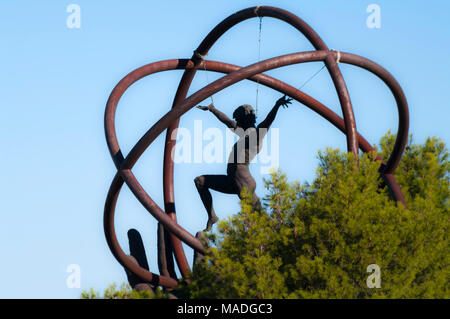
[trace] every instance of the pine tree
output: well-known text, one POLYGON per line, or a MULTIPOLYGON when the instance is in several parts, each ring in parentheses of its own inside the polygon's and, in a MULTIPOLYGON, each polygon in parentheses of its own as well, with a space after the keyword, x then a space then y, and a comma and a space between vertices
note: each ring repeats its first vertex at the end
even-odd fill
MULTIPOLYGON (((319 153, 319 166, 316 177, 311 185, 288 181, 286 176, 280 171, 275 173, 266 182, 265 212, 253 212, 248 196, 241 201, 241 211, 219 225, 218 232, 209 234, 211 245, 203 262, 196 264, 188 284, 180 289, 180 294, 192 298, 449 298, 450 259, 449 248, 449 171, 448 152, 443 142, 435 138, 428 138, 424 145, 412 144, 412 137, 395 175, 406 198, 408 209, 393 201, 379 174, 380 163, 374 160, 374 154, 363 154, 356 162, 352 155, 329 149, 319 153), (371 263, 380 266, 381 288, 369 288, 366 282, 368 275, 367 268, 371 263)), ((380 141, 380 153, 386 160, 393 146, 395 137, 389 133, 380 141)))

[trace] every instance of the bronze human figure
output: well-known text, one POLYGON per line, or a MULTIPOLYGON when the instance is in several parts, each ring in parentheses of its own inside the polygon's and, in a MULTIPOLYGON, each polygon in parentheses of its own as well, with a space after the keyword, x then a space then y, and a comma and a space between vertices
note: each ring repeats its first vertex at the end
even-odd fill
POLYGON ((251 105, 246 104, 239 106, 233 113, 233 120, 210 104, 209 106, 197 106, 197 108, 206 111, 211 111, 218 119, 239 136, 239 140, 235 143, 228 159, 227 170, 227 175, 204 175, 196 177, 194 181, 202 201, 208 214, 208 218, 207 225, 205 230, 210 230, 212 226, 218 219, 214 211, 210 189, 224 193, 231 194, 236 194, 242 199, 246 192, 252 199, 252 204, 255 210, 261 210, 261 205, 259 199, 255 193, 256 183, 249 170, 249 164, 259 152, 261 148, 263 140, 274 120, 278 111, 281 106, 286 107, 293 100, 284 96, 278 99, 272 109, 264 120, 255 128, 256 118, 255 112, 251 105))

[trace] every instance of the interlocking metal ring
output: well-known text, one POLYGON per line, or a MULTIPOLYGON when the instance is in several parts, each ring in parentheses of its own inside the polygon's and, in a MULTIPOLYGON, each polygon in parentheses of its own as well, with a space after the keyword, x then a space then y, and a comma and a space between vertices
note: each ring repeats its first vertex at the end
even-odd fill
POLYGON ((154 274, 134 263, 121 248, 116 237, 114 223, 115 205, 124 182, 140 202, 164 227, 170 234, 170 244, 181 274, 184 278, 190 269, 181 242, 185 243, 198 252, 204 253, 204 248, 200 240, 188 232, 178 224, 176 219, 173 181, 174 175, 174 163, 171 155, 175 146, 174 131, 178 126, 180 117, 190 109, 210 96, 238 82, 246 79, 257 82, 287 95, 310 108, 326 119, 346 135, 348 151, 356 155, 360 149, 364 152, 371 152, 375 149, 358 133, 349 94, 337 62, 349 64, 362 68, 376 75, 388 86, 395 98, 397 105, 399 122, 397 135, 393 150, 386 164, 379 155, 376 160, 383 161, 380 173, 396 201, 406 204, 400 188, 393 175, 394 171, 398 165, 407 142, 409 122, 408 106, 403 90, 390 73, 377 64, 363 57, 348 53, 330 50, 314 30, 300 18, 289 12, 278 8, 266 6, 246 8, 230 16, 217 25, 200 44, 190 59, 173 59, 151 63, 134 70, 122 79, 113 90, 107 102, 104 121, 107 144, 117 170, 110 187, 104 209, 104 229, 107 242, 113 254, 122 266, 146 282, 165 287, 173 287, 177 285, 177 280, 168 276, 154 274), (213 44, 228 30, 242 21, 257 17, 271 17, 284 21, 300 31, 314 46, 315 51, 293 53, 272 58, 244 67, 204 59, 213 44), (119 146, 115 129, 115 115, 119 100, 125 91, 134 83, 146 76, 169 70, 185 70, 174 99, 172 108, 145 133, 125 158, 119 146), (319 61, 323 61, 331 76, 339 98, 343 119, 318 101, 296 88, 264 74, 262 72, 289 65, 319 61), (146 192, 133 174, 132 168, 143 153, 161 133, 166 130, 163 173, 164 209, 160 208, 146 192), (209 84, 188 97, 187 93, 197 70, 224 73, 223 77, 209 84))

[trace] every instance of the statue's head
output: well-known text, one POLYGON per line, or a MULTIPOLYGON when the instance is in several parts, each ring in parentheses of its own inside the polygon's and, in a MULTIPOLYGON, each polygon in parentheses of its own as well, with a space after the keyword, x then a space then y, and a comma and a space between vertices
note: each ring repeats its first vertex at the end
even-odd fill
POLYGON ((255 111, 251 105, 246 104, 239 106, 233 113, 233 117, 236 121, 238 126, 241 127, 246 128, 254 126, 256 122, 256 118, 255 111))

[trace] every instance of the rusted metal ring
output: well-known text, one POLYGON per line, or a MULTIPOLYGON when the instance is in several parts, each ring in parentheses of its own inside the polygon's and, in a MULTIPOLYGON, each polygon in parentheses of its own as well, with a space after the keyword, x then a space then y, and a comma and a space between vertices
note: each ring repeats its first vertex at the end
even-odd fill
MULTIPOLYGON (((141 186, 132 173, 131 169, 140 156, 156 137, 174 120, 207 97, 211 92, 215 93, 237 82, 247 78, 260 81, 261 84, 271 86, 276 89, 315 109, 320 103, 308 97, 303 93, 279 81, 258 73, 274 68, 292 64, 313 61, 321 61, 327 57, 328 52, 320 51, 312 51, 293 54, 274 58, 243 68, 232 66, 217 62, 206 61, 204 67, 208 70, 218 71, 225 70, 232 72, 193 94, 180 105, 170 111, 143 136, 128 155, 121 163, 117 163, 119 170, 114 179, 110 189, 105 207, 105 232, 108 243, 114 255, 124 267, 147 281, 154 281, 155 275, 150 273, 133 263, 121 249, 115 236, 114 225, 114 209, 118 194, 124 181, 139 200, 154 217, 179 238, 196 250, 202 251, 203 249, 200 242, 174 222, 157 206, 141 186)), ((169 60, 150 64, 134 71, 124 78, 116 87, 111 94, 105 115, 105 127, 112 157, 117 160, 116 154, 120 153, 115 132, 111 132, 114 126, 114 114, 121 95, 136 81, 150 74, 173 69, 180 69, 184 67, 190 67, 190 60, 169 60)), ((364 65, 366 69, 381 77, 383 81, 387 82, 391 81, 386 72, 371 69, 377 64, 372 64, 366 59, 348 54, 342 53, 342 62, 347 63, 364 65)), ((337 127, 344 131, 343 120, 322 104, 320 112, 326 114, 337 127)), ((397 101, 403 103, 401 98, 402 94, 401 88, 395 85, 389 85, 397 101)), ((175 280, 161 276, 158 279, 159 284, 165 286, 174 286, 175 280)), ((360 137, 360 141, 363 151, 372 151, 370 144, 360 137)), ((399 105, 399 110, 405 110, 406 105, 399 105)))
MULTIPOLYGON (((239 11, 220 22, 204 39, 195 51, 194 55, 191 59, 195 65, 203 61, 198 56, 204 57, 218 39, 232 27, 245 20, 256 17, 262 19, 262 17, 272 17, 283 21, 289 24, 295 28, 309 40, 316 50, 328 50, 327 46, 315 31, 304 21, 295 15, 283 9, 267 6, 256 6, 239 11)), ((341 106, 346 129, 347 147, 348 151, 356 155, 358 151, 356 124, 350 99, 347 88, 336 61, 331 56, 325 60, 325 64, 331 76, 337 92, 341 106)), ((176 222, 174 191, 173 183, 174 165, 171 155, 176 144, 171 137, 176 136, 176 129, 179 123, 179 119, 168 127, 166 137, 165 144, 163 168, 163 188, 166 213, 176 222)), ((172 106, 173 107, 185 99, 193 78, 194 78, 196 71, 195 67, 185 71, 179 84, 172 106)), ((181 243, 176 237, 170 234, 174 254, 181 273, 184 277, 189 268, 181 243)))
POLYGON ((170 233, 174 254, 183 277, 189 268, 180 239, 194 249, 203 252, 203 247, 199 241, 176 223, 173 183, 173 162, 170 156, 175 144, 172 133, 178 126, 180 116, 207 97, 229 86, 244 79, 256 81, 290 96, 309 107, 324 117, 346 134, 348 150, 355 153, 353 148, 354 140, 364 152, 373 151, 372 146, 357 132, 350 101, 344 81, 337 66, 337 62, 349 63, 366 69, 380 77, 392 91, 396 100, 399 112, 399 128, 393 152, 385 165, 382 174, 395 199, 405 204, 400 188, 396 182, 393 173, 399 162, 407 140, 408 126, 408 109, 405 97, 401 88, 392 76, 384 69, 370 60, 347 53, 340 53, 338 57, 336 52, 329 51, 317 34, 302 20, 287 11, 270 7, 257 7, 243 10, 227 18, 212 30, 194 53, 190 60, 168 60, 152 63, 135 70, 121 80, 110 95, 105 112, 105 132, 109 150, 118 171, 112 182, 105 205, 104 222, 105 234, 109 247, 118 261, 127 269, 144 280, 166 287, 176 286, 176 279, 155 275, 132 262, 120 247, 115 234, 114 223, 115 204, 124 181, 143 205, 170 233), (209 49, 221 35, 234 25, 246 19, 254 17, 257 12, 259 17, 270 16, 283 20, 294 26, 309 39, 318 51, 296 53, 266 60, 243 68, 219 62, 203 60, 209 49), (174 100, 172 109, 147 131, 124 159, 117 141, 114 122, 115 111, 120 98, 127 88, 140 79, 150 74, 174 69, 185 70, 174 100), (287 65, 313 61, 324 61, 329 71, 337 90, 343 111, 343 119, 319 102, 289 85, 260 73, 275 68, 287 65), (144 151, 161 132, 167 129, 164 159, 164 198, 166 213, 159 207, 144 190, 132 173, 131 169, 144 151), (186 99, 186 95, 196 71, 200 67, 205 70, 225 73, 229 74, 203 88, 186 99))

